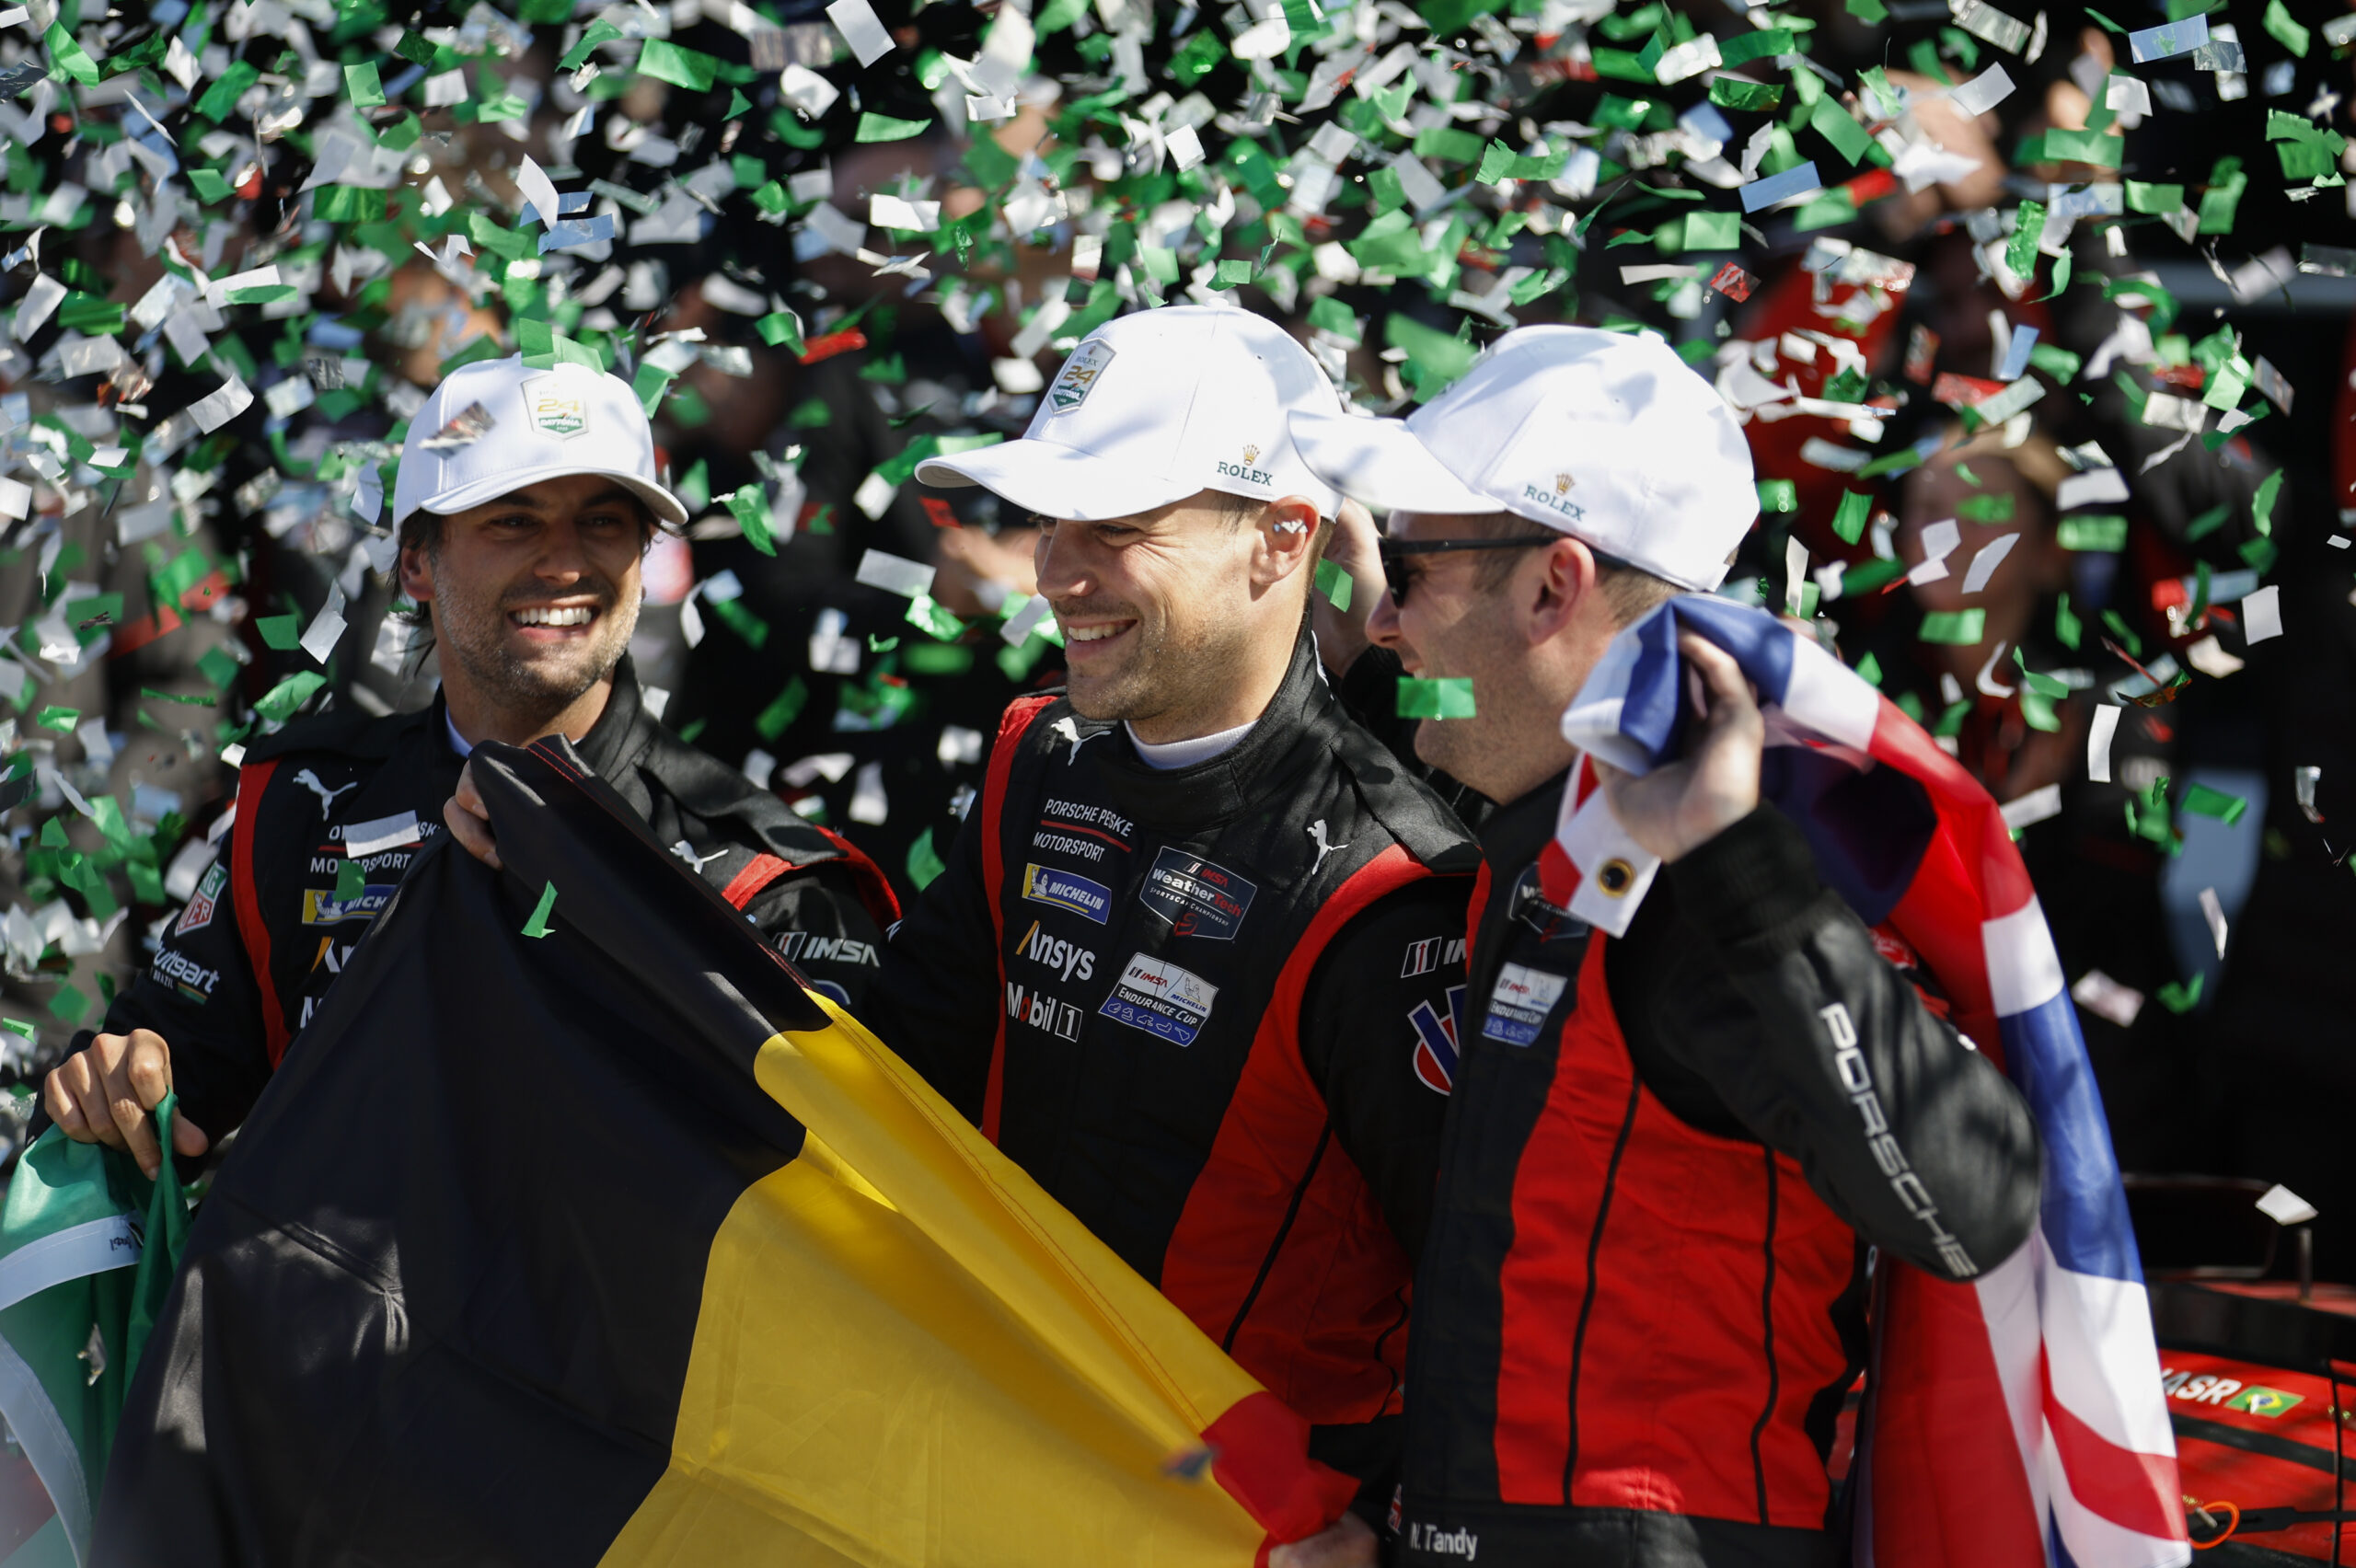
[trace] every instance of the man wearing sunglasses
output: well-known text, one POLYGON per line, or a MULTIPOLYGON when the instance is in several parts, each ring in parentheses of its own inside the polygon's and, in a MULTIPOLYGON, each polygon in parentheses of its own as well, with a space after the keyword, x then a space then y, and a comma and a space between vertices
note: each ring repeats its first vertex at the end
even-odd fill
POLYGON ((1299 409, 1338 412, 1338 399, 1308 352, 1275 325, 1242 310, 1174 306, 1119 318, 1088 336, 1050 382, 1023 439, 921 464, 926 484, 985 486, 1040 520, 1036 581, 1067 642, 1068 689, 1014 702, 999 731, 983 789, 939 875, 893 936, 866 1021, 1054 1195, 1313 1427, 1312 1452, 1358 1478, 1376 1516, 1392 1490, 1411 1277, 1431 1197, 1461 978, 1462 913, 1477 853, 1454 816, 1345 712, 1320 672, 1307 617, 1318 555, 1341 498, 1294 455, 1286 420, 1299 409))
POLYGON ((1559 719, 1617 631, 1676 593, 1715 589, 1757 509, 1744 437, 1713 390, 1659 340, 1569 327, 1510 332, 1453 387, 1404 422, 1296 415, 1294 435, 1311 467, 1390 516, 1382 554, 1388 584, 1365 629, 1416 675, 1471 679, 1475 715, 1420 724, 1415 751, 1490 798, 1456 1080, 1433 1219, 1417 1277, 1399 1562, 1562 1568, 1796 1568, 1828 1560, 1833 1505, 1825 1467, 1843 1395, 1859 1372, 1866 1248, 1879 1247, 1945 1279, 1968 1278, 2009 1256, 2035 1222, 2039 1148, 2023 1100, 1917 990, 1929 981, 1822 884, 1800 829, 1760 801, 1764 721, 1731 657, 1690 634, 1679 645, 1707 712, 1684 759, 1641 778, 1602 774, 1613 817, 1664 865, 1622 939, 1606 939, 1541 897, 1537 874, 1576 760, 1559 719))

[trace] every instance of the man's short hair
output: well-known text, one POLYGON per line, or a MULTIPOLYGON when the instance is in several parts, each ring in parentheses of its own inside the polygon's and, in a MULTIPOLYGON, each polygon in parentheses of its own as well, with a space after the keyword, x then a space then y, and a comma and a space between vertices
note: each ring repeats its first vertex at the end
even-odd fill
MULTIPOLYGON (((1606 559, 1600 552, 1597 558, 1597 585, 1617 625, 1630 626, 1667 600, 1686 590, 1637 567, 1606 559)), ((1545 527, 1509 512, 1501 512, 1459 520, 1459 536, 1490 538, 1515 536, 1545 527)), ((1476 590, 1484 594, 1497 593, 1509 581, 1523 557, 1519 551, 1497 550, 1476 553, 1476 590)))

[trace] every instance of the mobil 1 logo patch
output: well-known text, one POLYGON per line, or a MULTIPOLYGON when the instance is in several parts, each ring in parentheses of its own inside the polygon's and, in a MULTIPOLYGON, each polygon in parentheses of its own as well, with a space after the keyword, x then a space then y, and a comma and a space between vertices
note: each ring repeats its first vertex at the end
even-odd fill
POLYGON ((1489 999, 1482 1036, 1517 1046, 1529 1046, 1538 1040, 1547 1016, 1566 989, 1566 977, 1509 963, 1503 966, 1489 999))
POLYGON ((1139 899, 1149 910, 1171 923, 1179 936, 1233 940, 1256 893, 1256 884, 1218 865, 1175 847, 1160 850, 1139 891, 1139 899))
POLYGON ((1133 954, 1113 993, 1099 1009, 1099 1014, 1182 1045, 1189 1045, 1197 1038, 1212 1009, 1219 988, 1189 971, 1143 953, 1133 954))

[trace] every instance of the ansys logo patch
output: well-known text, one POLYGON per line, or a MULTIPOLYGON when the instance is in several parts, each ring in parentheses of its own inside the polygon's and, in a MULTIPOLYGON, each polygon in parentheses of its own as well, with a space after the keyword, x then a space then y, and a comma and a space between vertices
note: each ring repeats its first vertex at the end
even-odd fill
POLYGON ((520 387, 525 403, 527 421, 536 431, 562 439, 569 439, 583 432, 589 426, 586 390, 566 384, 567 379, 552 375, 528 378, 520 387))
POLYGON ((1114 356, 1114 351, 1100 340, 1089 340, 1076 349, 1047 390, 1046 398, 1053 413, 1070 412, 1082 405, 1114 356))

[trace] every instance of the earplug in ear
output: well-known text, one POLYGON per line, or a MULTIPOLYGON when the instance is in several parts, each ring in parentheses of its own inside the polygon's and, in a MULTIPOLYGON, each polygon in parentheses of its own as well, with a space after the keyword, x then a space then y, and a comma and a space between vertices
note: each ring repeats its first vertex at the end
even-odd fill
POLYGON ((1305 533, 1309 531, 1308 525, 1297 520, 1280 520, 1273 525, 1276 531, 1290 534, 1305 533))

